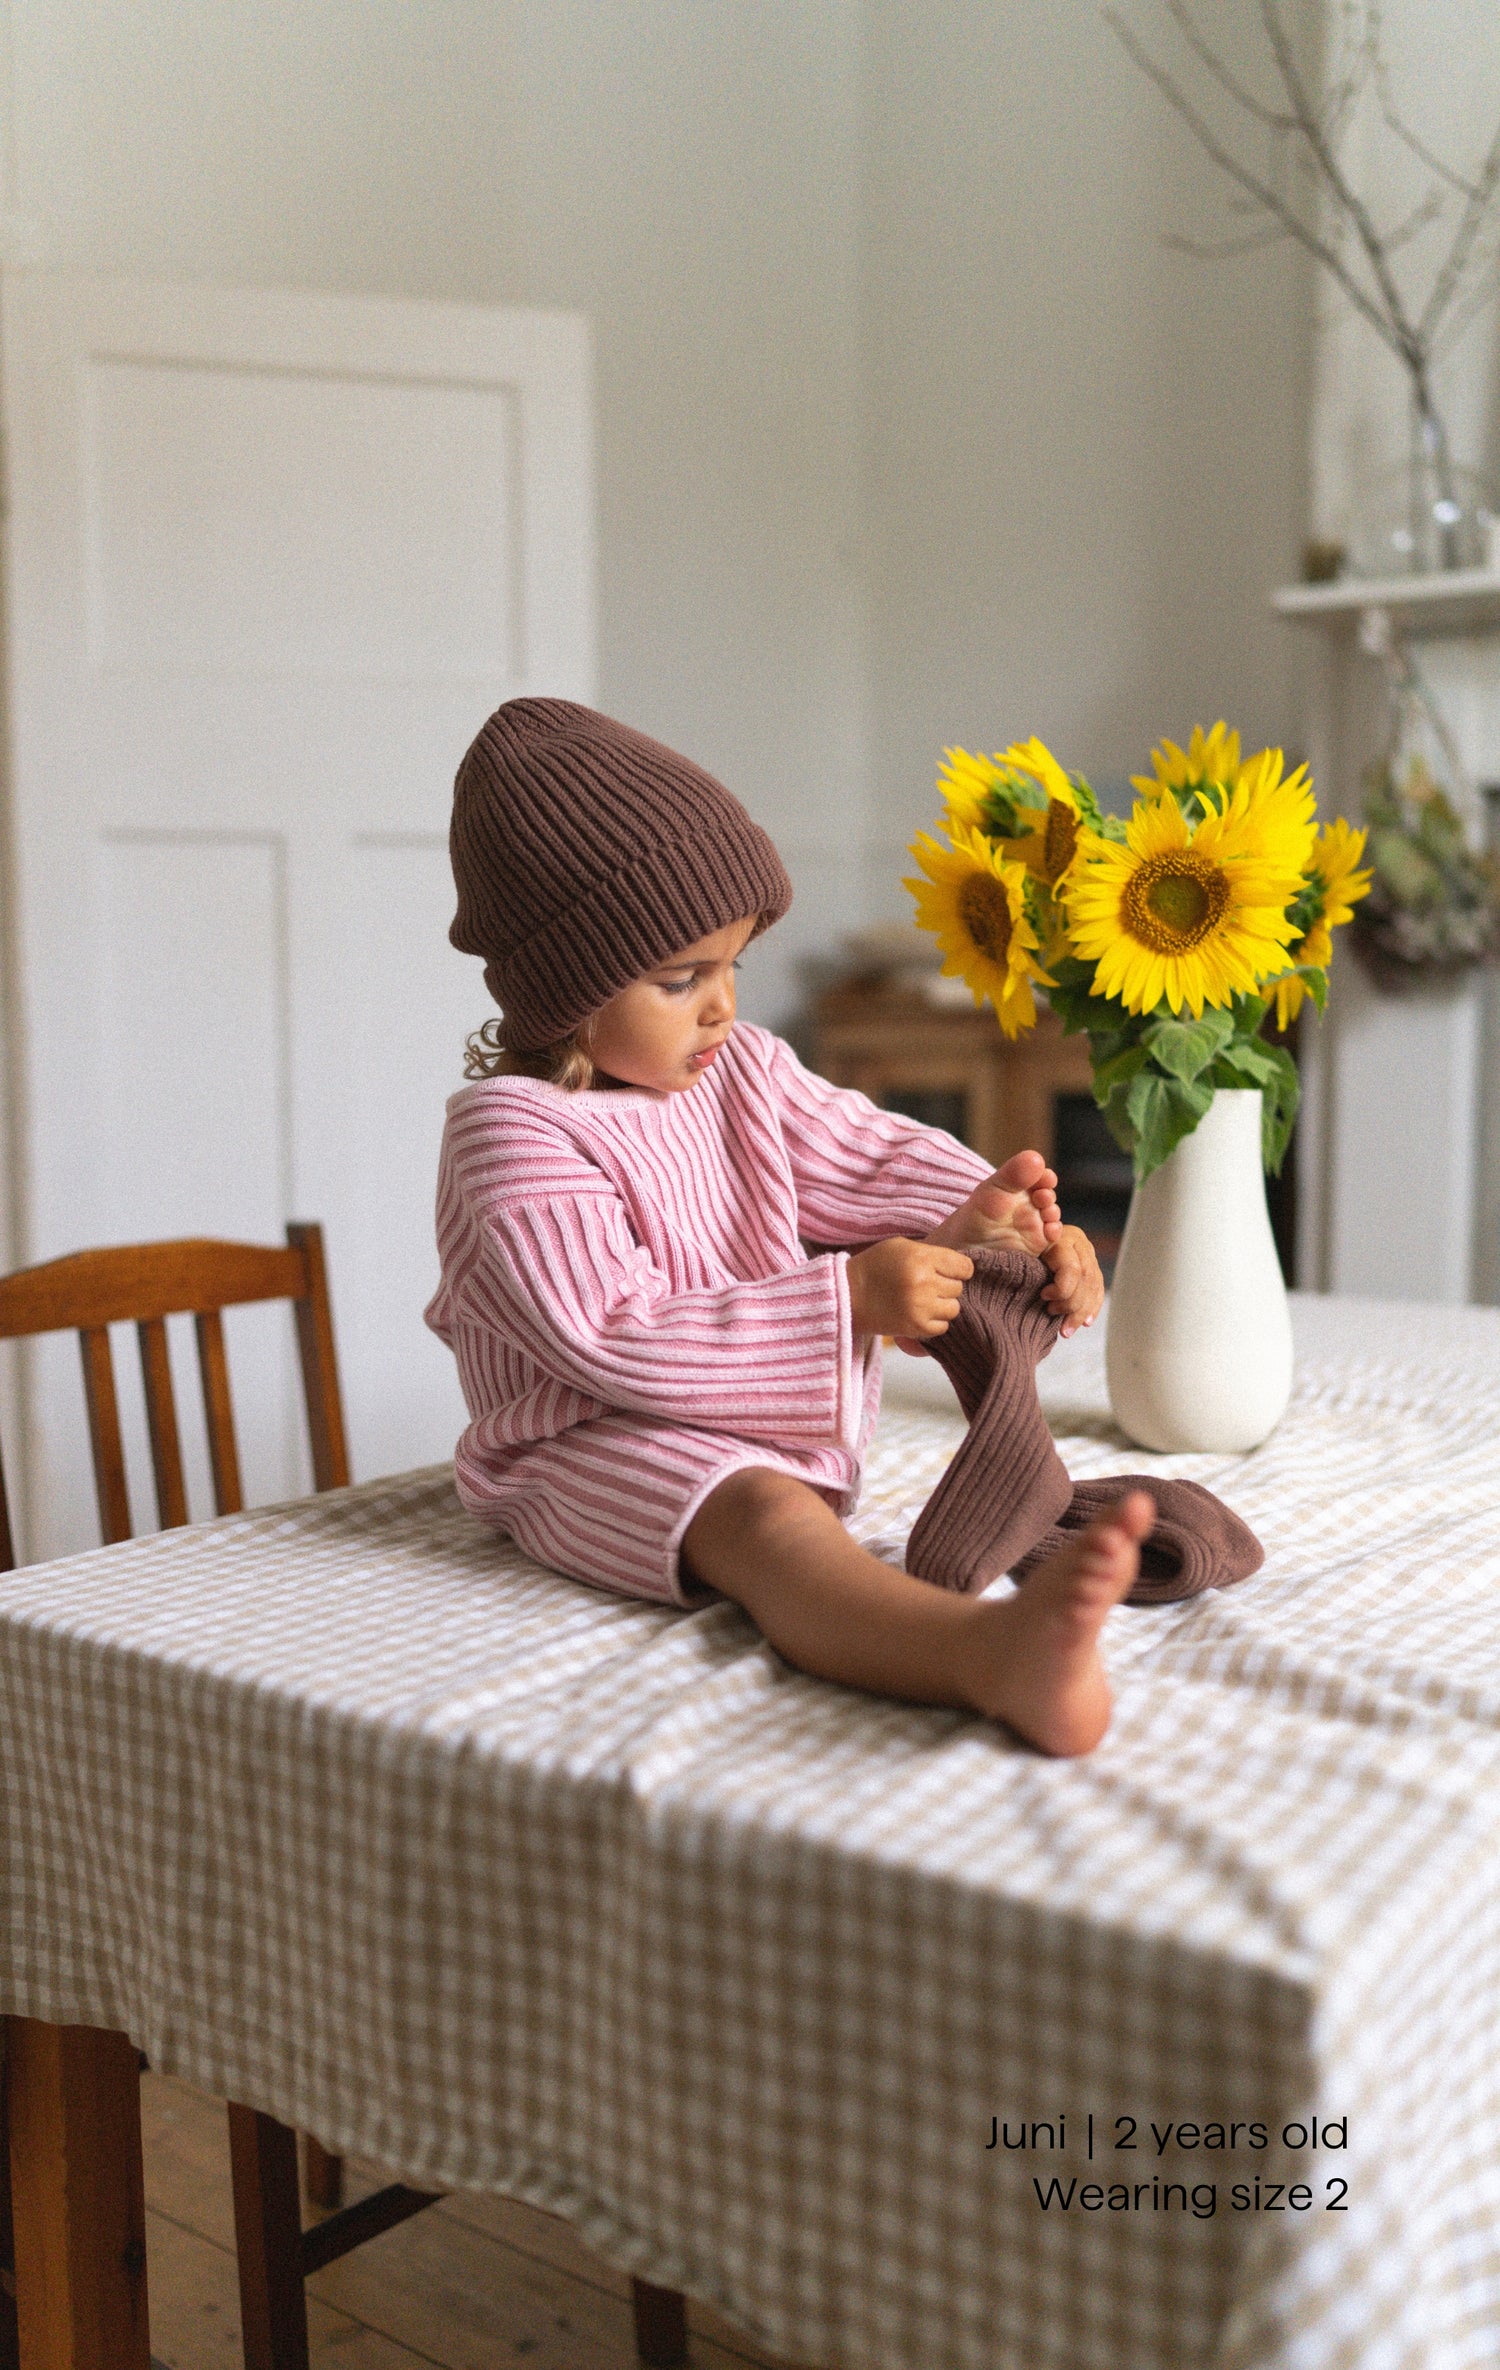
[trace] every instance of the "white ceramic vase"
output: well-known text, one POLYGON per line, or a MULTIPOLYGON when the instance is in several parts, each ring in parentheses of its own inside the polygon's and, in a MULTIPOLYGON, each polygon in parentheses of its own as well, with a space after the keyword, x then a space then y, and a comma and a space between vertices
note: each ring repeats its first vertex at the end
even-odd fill
POLYGON ((1284 1412, 1292 1389, 1293 1347, 1286 1292, 1269 1221, 1261 1158, 1260 1090, 1219 1090, 1201 1123, 1134 1193, 1109 1300, 1106 1361, 1110 1400, 1117 1423, 1140 1445, 1162 1451, 1243 1451, 1263 1442, 1284 1412))

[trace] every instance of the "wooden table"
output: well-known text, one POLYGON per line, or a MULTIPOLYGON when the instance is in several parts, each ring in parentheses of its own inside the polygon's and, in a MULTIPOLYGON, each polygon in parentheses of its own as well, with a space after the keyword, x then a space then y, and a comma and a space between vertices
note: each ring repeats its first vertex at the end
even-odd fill
MULTIPOLYGON (((736 1607, 682 1613, 603 1597, 549 1574, 471 1522, 441 1471, 322 1497, 9 1574, 0 1593, 0 1999, 9 2025, 24 2370, 145 2370, 148 2362, 135 2042, 166 2072, 245 2100, 405 2179, 447 2189, 491 2189, 566 2213, 582 2237, 634 2275, 705 2298, 773 2349, 864 2370, 1065 2356, 1078 2370, 1171 2370, 1212 2354, 1231 2303, 1242 2324, 1282 2332, 1308 2369, 1500 2341, 1500 2232, 1474 2200, 1500 2189, 1500 1315, 1495 1312, 1300 1301, 1298 1389, 1288 1419, 1252 1457, 1171 1459, 1247 1517, 1269 1550, 1243 1587, 1192 1604, 1114 1615, 1105 1633, 1119 1713, 1106 1745, 1083 1763, 1045 1763, 989 1724, 823 1686, 777 1663, 736 1607), (1228 2209, 1227 2182, 1299 2179, 1305 2159, 1163 2159, 1161 2179, 1219 2174, 1225 2209, 1066 2222, 1039 2212, 1030 2176, 1053 2167, 988 2152, 990 2117, 1347 2119, 1347 2149, 1313 2169, 1349 2183, 1349 2213, 1266 2229, 1228 2209)), ((897 1552, 951 1450, 955 1427, 892 1407, 871 1451, 857 1534, 897 1552)), ((1111 1433, 1096 1329, 1060 1347, 1042 1370, 1050 1421, 1079 1474, 1151 1464, 1111 1433)))

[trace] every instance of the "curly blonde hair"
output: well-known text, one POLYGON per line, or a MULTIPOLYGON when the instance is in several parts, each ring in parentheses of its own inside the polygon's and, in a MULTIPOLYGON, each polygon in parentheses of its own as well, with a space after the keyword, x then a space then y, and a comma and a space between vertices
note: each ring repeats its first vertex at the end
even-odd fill
MULTIPOLYGON (((501 1075, 527 1075, 571 1092, 592 1088, 601 1074, 593 1059, 589 1039, 593 1014, 552 1044, 532 1051, 516 1052, 506 1044, 504 1015, 494 1015, 466 1039, 464 1077, 473 1081, 501 1075)), ((753 918, 752 939, 775 917, 762 912, 753 918)))
POLYGON ((504 1017, 497 1015, 485 1021, 465 1042, 464 1078, 474 1080, 503 1075, 526 1075, 554 1085, 569 1093, 593 1087, 598 1073, 587 1046, 588 1021, 548 1046, 528 1052, 515 1052, 506 1045, 504 1017))

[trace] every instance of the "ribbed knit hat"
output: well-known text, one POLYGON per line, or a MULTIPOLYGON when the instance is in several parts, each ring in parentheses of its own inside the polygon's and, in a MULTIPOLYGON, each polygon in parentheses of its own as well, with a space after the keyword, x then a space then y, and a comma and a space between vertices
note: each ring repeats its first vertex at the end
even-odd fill
POLYGON ((459 906, 448 936, 455 948, 486 957, 485 981, 505 1014, 505 1041, 516 1052, 531 1052, 557 1041, 626 986, 696 940, 749 915, 766 928, 787 910, 793 890, 773 843, 726 787, 689 760, 631 728, 571 701, 527 698, 509 701, 494 713, 473 742, 458 771, 449 843, 459 906))

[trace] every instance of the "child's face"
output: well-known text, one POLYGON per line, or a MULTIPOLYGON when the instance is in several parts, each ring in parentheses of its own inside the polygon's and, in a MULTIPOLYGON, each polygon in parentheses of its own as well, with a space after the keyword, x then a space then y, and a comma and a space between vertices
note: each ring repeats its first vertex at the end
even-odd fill
POLYGON ((589 1022, 586 1043, 596 1069, 615 1082, 669 1094, 693 1086, 707 1071, 731 1029, 736 1013, 735 970, 737 959, 754 931, 753 917, 726 926, 684 948, 611 999, 589 1022))

